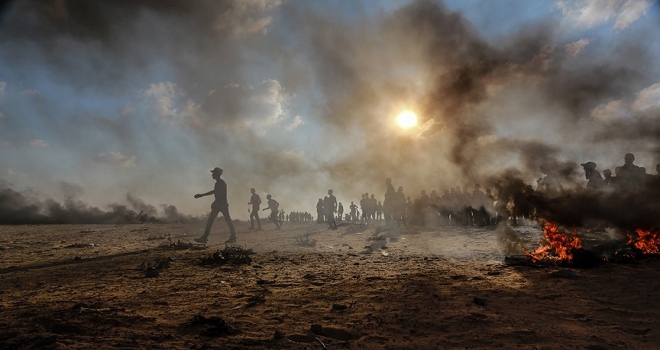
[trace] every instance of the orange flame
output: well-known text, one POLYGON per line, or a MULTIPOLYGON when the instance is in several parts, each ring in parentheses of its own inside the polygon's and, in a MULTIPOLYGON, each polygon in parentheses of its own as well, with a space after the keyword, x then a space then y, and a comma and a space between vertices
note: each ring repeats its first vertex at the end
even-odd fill
POLYGON ((573 258, 573 251, 582 248, 582 241, 576 235, 575 228, 571 235, 559 231, 556 224, 550 222, 546 222, 543 227, 544 234, 547 244, 539 246, 533 253, 525 252, 525 255, 530 256, 533 262, 535 262, 546 259, 571 262, 573 258), (554 255, 551 254, 554 250, 554 255))
POLYGON ((637 229, 636 231, 637 237, 631 233, 628 234, 628 244, 632 245, 639 250, 644 254, 660 254, 660 231, 656 230, 647 230, 637 229))

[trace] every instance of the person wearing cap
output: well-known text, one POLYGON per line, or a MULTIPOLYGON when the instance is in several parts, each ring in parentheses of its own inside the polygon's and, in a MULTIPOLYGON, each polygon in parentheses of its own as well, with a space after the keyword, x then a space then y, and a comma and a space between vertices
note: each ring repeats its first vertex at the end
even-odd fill
POLYGON ((596 170, 597 164, 593 162, 581 163, 581 165, 585 172, 585 177, 588 181, 586 187, 587 190, 593 191, 597 191, 602 190, 605 183, 600 173, 596 170))
POLYGON ((206 243, 214 221, 218 214, 222 213, 230 231, 230 238, 224 243, 232 243, 236 242, 236 233, 228 210, 227 191, 227 185, 225 181, 220 178, 223 172, 224 171, 217 167, 211 170, 212 176, 216 181, 214 189, 206 193, 201 194, 197 194, 193 197, 196 199, 213 194, 215 199, 211 206, 211 211, 209 215, 204 234, 199 238, 195 239, 196 242, 201 243, 206 243))

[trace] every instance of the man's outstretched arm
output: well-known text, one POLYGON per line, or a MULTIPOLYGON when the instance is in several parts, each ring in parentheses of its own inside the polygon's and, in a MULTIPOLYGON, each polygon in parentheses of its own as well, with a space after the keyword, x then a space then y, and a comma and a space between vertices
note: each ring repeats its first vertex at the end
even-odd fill
POLYGON ((215 190, 212 190, 206 193, 200 194, 195 194, 194 198, 200 198, 206 196, 211 195, 215 193, 215 190))

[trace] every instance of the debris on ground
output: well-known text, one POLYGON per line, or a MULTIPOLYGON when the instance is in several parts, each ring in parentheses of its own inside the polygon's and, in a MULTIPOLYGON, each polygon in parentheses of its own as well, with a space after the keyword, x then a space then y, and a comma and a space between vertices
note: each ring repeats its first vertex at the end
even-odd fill
POLYGON ((207 328, 201 332, 201 335, 212 337, 218 337, 220 336, 237 334, 237 331, 224 320, 217 316, 206 317, 201 315, 195 315, 189 323, 191 325, 212 326, 207 328))
POLYGON ((166 239, 171 242, 171 235, 169 234, 162 234, 164 235, 155 236, 151 236, 145 239, 148 241, 163 240, 165 240, 166 239))
POLYGON ((171 238, 168 238, 168 242, 166 243, 161 244, 159 247, 164 249, 177 250, 202 249, 205 249, 205 246, 201 246, 197 244, 195 244, 191 242, 184 242, 180 240, 174 241, 171 240, 171 238))
POLYGON ((161 271, 170 267, 170 263, 174 261, 174 259, 170 257, 168 258, 156 259, 155 263, 148 263, 144 262, 137 268, 145 272, 145 278, 151 278, 158 277, 161 271))
POLYGON ((226 265, 224 264, 243 265, 249 264, 252 262, 252 258, 249 256, 254 254, 253 250, 241 247, 241 246, 232 245, 230 246, 226 246, 223 250, 218 250, 214 253, 207 257, 201 259, 201 265, 226 265))
POLYGON ((303 237, 296 237, 295 240, 295 244, 299 246, 308 247, 315 247, 317 242, 317 240, 309 238, 309 234, 308 234, 303 237))

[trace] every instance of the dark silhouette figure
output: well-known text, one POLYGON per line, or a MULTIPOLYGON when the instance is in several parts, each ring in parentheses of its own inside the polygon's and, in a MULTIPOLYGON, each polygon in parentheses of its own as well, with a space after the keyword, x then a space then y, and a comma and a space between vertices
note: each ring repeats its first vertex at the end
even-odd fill
POLYGON ((386 192, 384 197, 383 206, 383 212, 385 219, 386 223, 390 223, 393 219, 394 201, 395 194, 396 192, 392 183, 391 178, 386 178, 386 192))
POLYGON ((341 221, 343 217, 343 214, 344 210, 343 206, 341 202, 340 201, 337 208, 338 218, 341 221))
POLYGON ((627 153, 624 157, 624 165, 615 168, 616 177, 617 181, 616 180, 617 191, 624 193, 635 190, 643 182, 646 172, 645 168, 634 165, 635 156, 631 153, 627 153))
POLYGON ((216 181, 214 189, 206 193, 201 194, 197 194, 194 196, 196 199, 213 194, 215 199, 211 206, 211 211, 209 215, 204 233, 202 237, 195 239, 196 242, 202 243, 206 243, 214 221, 218 214, 222 213, 230 231, 230 238, 224 243, 232 243, 236 242, 236 233, 228 210, 227 191, 227 186, 225 181, 220 178, 223 172, 224 171, 217 167, 211 170, 212 176, 216 181))
POLYGON ((247 205, 252 205, 252 210, 250 214, 250 221, 251 225, 250 230, 254 230, 254 222, 256 218, 256 221, 258 226, 257 230, 262 230, 258 213, 260 208, 261 201, 260 197, 257 193, 256 195, 256 190, 253 188, 251 188, 251 196, 250 201, 247 205))
POLYGON ((281 228, 282 221, 280 221, 278 217, 279 215, 279 204, 276 200, 272 199, 272 197, 269 193, 266 198, 267 198, 268 207, 263 209, 263 211, 270 209, 271 211, 270 219, 276 226, 278 230, 281 228))
POLYGON ((357 210, 358 206, 353 203, 355 202, 351 202, 351 205, 349 206, 350 212, 350 217, 352 222, 356 222, 357 220, 358 215, 357 214, 357 210))
POLYGON ((329 228, 332 229, 337 229, 337 226, 335 218, 335 213, 337 210, 337 202, 336 198, 333 194, 333 190, 329 189, 327 193, 328 193, 328 199, 327 204, 325 208, 326 212, 326 216, 329 224, 329 228))
POLYGON ((540 166, 540 170, 545 176, 537 181, 539 186, 539 190, 546 193, 549 197, 555 197, 563 191, 563 187, 559 181, 558 177, 548 169, 544 166, 540 166))
POLYGON ((593 162, 581 163, 581 165, 585 172, 585 177, 588 181, 586 187, 587 190, 592 191, 599 191, 604 188, 605 183, 600 173, 596 170, 597 164, 593 162))
POLYGON ((324 203, 323 199, 319 198, 319 199, 316 206, 317 214, 317 223, 321 223, 324 222, 324 203))

